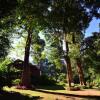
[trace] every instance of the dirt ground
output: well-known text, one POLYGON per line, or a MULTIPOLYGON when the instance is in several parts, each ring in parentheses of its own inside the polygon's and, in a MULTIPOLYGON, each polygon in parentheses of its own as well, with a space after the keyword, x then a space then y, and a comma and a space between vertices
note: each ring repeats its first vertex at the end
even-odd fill
POLYGON ((45 94, 42 95, 44 99, 41 100, 100 100, 100 91, 95 89, 84 89, 86 90, 76 91, 66 91, 63 96, 63 93, 62 92, 59 96, 59 94, 54 94, 51 92, 52 93, 48 93, 44 92, 46 93, 42 92, 43 93, 45 94), (62 94, 62 95, 61 96, 61 94, 62 94))

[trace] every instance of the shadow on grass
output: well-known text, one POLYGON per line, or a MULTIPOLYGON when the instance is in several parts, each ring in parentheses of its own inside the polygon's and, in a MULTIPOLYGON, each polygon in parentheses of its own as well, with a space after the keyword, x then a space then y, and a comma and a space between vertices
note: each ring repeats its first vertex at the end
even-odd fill
POLYGON ((46 85, 48 86, 39 86, 35 87, 38 89, 51 90, 65 90, 65 88, 63 86, 59 85, 50 85, 52 86, 48 85, 50 86, 46 85))
POLYGON ((0 100, 38 100, 43 98, 39 96, 28 97, 30 96, 26 95, 26 96, 21 94, 17 92, 12 92, 0 91, 0 100))

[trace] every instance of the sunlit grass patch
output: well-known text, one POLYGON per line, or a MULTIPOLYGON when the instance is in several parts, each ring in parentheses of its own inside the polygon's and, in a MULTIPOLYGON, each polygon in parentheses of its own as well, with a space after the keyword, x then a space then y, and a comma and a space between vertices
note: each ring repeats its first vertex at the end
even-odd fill
POLYGON ((31 97, 32 96, 37 96, 41 93, 35 91, 27 90, 16 89, 15 87, 7 88, 9 87, 7 87, 2 88, 6 91, 11 92, 11 91, 18 92, 24 95, 27 95, 31 97))
MULTIPOLYGON (((42 92, 38 92, 34 90, 23 90, 17 89, 14 87, 8 88, 10 87, 5 87, 3 88, 5 91, 12 92, 17 92, 25 96, 29 96, 30 98, 34 97, 38 97, 42 98, 38 100, 57 100, 59 97, 62 100, 66 100, 61 98, 64 98, 66 97, 62 96, 53 94, 48 93, 50 94, 42 92)), ((52 91, 52 90, 51 89, 51 91, 52 91)), ((49 90, 49 92, 50 92, 50 91, 49 90)))

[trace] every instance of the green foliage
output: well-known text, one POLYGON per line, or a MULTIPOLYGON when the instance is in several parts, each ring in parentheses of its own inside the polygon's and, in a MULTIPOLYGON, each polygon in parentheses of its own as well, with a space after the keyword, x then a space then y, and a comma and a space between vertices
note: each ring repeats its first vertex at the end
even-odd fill
POLYGON ((49 62, 53 63, 56 67, 57 68, 61 68, 62 65, 61 60, 62 50, 60 45, 60 41, 58 36, 52 33, 53 34, 47 33, 43 34, 45 35, 45 39, 46 45, 44 51, 44 53, 46 57, 49 61, 49 62))
POLYGON ((80 44, 78 42, 77 44, 73 44, 69 45, 69 50, 70 48, 69 55, 70 57, 74 59, 81 57, 80 56, 80 44))
POLYGON ((100 56, 98 52, 100 51, 100 45, 99 47, 100 37, 100 33, 94 32, 92 36, 88 37, 85 39, 84 38, 83 44, 85 44, 81 46, 83 47, 81 51, 81 52, 84 65, 85 78, 86 76, 87 78, 87 82, 91 83, 91 84, 95 85, 100 83, 99 81, 99 77, 97 76, 100 76, 99 65, 100 67, 100 56))
POLYGON ((21 79, 14 79, 16 80, 12 80, 12 84, 15 85, 19 85, 21 83, 21 79))
POLYGON ((54 80, 49 78, 48 76, 44 75, 40 76, 42 77, 36 77, 32 76, 32 84, 36 85, 40 85, 47 86, 45 85, 49 86, 47 85, 51 86, 56 84, 56 80, 55 82, 54 80))
POLYGON ((48 47, 48 48, 45 53, 48 55, 46 55, 48 59, 50 62, 55 64, 56 66, 56 67, 60 68, 58 67, 61 67, 62 63, 61 65, 60 55, 58 49, 54 47, 48 47))
POLYGON ((9 85, 10 83, 8 77, 8 66, 7 65, 12 62, 11 61, 9 58, 5 58, 7 59, 4 59, 0 61, 0 88, 1 88, 5 85, 9 85))
POLYGON ((95 79, 93 80, 94 86, 99 87, 100 87, 100 74, 97 74, 95 79))
POLYGON ((59 82, 66 83, 66 74, 64 73, 60 73, 58 76, 58 78, 59 82))
POLYGON ((6 66, 12 62, 9 58, 5 58, 7 59, 1 61, 0 64, 0 73, 5 74, 8 72, 8 66, 6 66))
POLYGON ((45 57, 42 56, 42 53, 44 49, 45 43, 43 39, 40 39, 39 35, 35 33, 34 35, 33 33, 33 38, 32 47, 33 53, 32 51, 32 56, 34 63, 39 64, 41 60, 45 58, 45 57))
POLYGON ((0 32, 0 58, 1 58, 5 57, 8 53, 8 52, 10 45, 9 35, 2 32, 0 32))
POLYGON ((12 62, 12 60, 8 58, 4 59, 6 60, 3 59, 0 64, 0 76, 2 80, 1 79, 2 85, 6 85, 11 86, 11 84, 17 85, 17 84, 21 81, 15 78, 18 78, 18 75, 20 71, 21 70, 16 70, 18 69, 14 68, 10 65, 9 67, 9 64, 13 63, 12 62), (15 81, 15 79, 16 79, 16 80, 15 81))
MULTIPOLYGON (((46 62, 44 60, 44 64, 43 64, 45 68, 43 68, 42 73, 51 79, 57 81, 55 82, 59 82, 62 81, 61 77, 63 77, 63 79, 64 79, 63 75, 62 75, 61 70, 63 66, 62 62, 61 61, 62 51, 59 38, 58 35, 52 34, 54 33, 47 33, 49 32, 42 34, 44 35, 45 43, 44 51, 42 53, 42 58, 45 59, 43 58, 47 59, 46 62)), ((42 70, 42 67, 41 68, 42 70)))

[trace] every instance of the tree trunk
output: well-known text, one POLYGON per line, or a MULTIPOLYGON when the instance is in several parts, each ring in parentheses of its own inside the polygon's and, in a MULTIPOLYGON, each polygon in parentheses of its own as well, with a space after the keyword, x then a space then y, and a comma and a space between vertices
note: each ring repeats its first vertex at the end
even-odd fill
POLYGON ((73 77, 72 73, 71 62, 69 56, 65 56, 64 58, 66 63, 67 76, 67 80, 69 85, 70 88, 71 86, 72 81, 73 83, 73 77))
POLYGON ((26 43, 25 50, 24 61, 23 68, 22 77, 22 81, 21 85, 27 87, 25 88, 30 88, 31 86, 31 81, 30 72, 29 59, 30 49, 32 37, 32 31, 29 27, 28 34, 26 43))
POLYGON ((71 63, 70 59, 68 55, 69 50, 67 41, 66 40, 66 34, 64 34, 63 46, 64 56, 65 63, 67 72, 67 73, 66 77, 67 75, 67 79, 69 86, 70 88, 71 86, 72 81, 73 83, 73 77, 72 72, 71 63))
POLYGON ((84 80, 84 76, 82 67, 81 62, 79 58, 76 59, 78 71, 80 83, 82 85, 86 85, 84 80))

